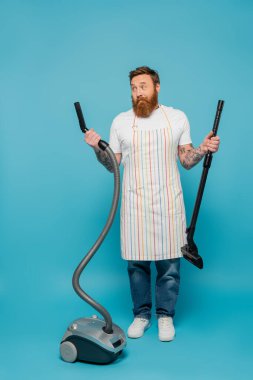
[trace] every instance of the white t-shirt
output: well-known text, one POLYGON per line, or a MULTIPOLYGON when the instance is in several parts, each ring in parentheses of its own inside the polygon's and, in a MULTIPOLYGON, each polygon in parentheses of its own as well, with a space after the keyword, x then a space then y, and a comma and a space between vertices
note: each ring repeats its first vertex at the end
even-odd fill
POLYGON ((190 135, 190 126, 186 115, 181 111, 172 107, 168 107, 161 104, 156 110, 154 110, 148 118, 136 118, 133 109, 121 113, 115 117, 112 123, 110 131, 110 139, 109 144, 114 153, 122 153, 122 165, 124 162, 125 158, 128 154, 132 138, 132 128, 135 118, 135 124, 138 129, 142 129, 149 130, 163 128, 169 124, 161 108, 162 107, 166 114, 171 126, 172 130, 173 142, 175 146, 189 144, 192 142, 190 135))

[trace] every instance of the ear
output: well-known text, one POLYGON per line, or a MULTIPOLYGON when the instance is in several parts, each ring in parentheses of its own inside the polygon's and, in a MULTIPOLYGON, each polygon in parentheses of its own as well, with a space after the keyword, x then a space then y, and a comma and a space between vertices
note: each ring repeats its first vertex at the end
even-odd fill
POLYGON ((159 92, 160 90, 160 84, 158 82, 156 85, 156 91, 159 92))

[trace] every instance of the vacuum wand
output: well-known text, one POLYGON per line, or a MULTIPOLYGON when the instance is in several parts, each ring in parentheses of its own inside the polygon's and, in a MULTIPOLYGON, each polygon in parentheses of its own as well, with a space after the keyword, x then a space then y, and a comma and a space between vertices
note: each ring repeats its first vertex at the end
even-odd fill
MULTIPOLYGON (((209 169, 211 165, 213 153, 209 151, 208 152, 205 157, 203 165, 203 170, 202 174, 195 204, 190 225, 186 230, 187 236, 187 244, 181 248, 182 255, 183 253, 184 258, 200 269, 204 268, 203 267, 203 261, 201 257, 198 253, 198 250, 193 238, 195 231, 196 224, 199 211, 206 182, 207 177, 209 169)), ((221 114, 224 104, 224 100, 219 100, 218 103, 214 122, 212 132, 213 130, 213 136, 217 135, 221 114)))

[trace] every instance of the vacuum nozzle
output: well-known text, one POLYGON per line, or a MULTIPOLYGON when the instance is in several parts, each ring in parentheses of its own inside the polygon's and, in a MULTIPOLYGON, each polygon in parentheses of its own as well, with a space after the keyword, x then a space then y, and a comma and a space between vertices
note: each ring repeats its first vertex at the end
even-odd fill
POLYGON ((182 252, 184 258, 200 269, 203 269, 203 261, 201 257, 200 255, 199 257, 198 251, 194 249, 190 249, 192 248, 187 244, 181 248, 181 252, 182 252))

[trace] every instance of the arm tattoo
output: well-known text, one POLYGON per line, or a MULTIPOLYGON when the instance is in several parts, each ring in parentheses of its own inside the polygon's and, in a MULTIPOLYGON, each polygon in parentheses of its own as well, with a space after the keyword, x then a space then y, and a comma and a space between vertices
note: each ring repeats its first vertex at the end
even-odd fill
POLYGON ((95 153, 98 160, 101 164, 105 166, 105 167, 109 172, 113 172, 113 167, 110 158, 106 152, 101 150, 96 150, 95 148, 95 153))
POLYGON ((189 169, 190 169, 198 163, 204 157, 205 153, 202 152, 200 147, 196 148, 195 149, 191 143, 191 149, 187 149, 184 147, 183 146, 179 148, 180 158, 181 163, 184 168, 189 169))

